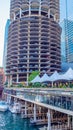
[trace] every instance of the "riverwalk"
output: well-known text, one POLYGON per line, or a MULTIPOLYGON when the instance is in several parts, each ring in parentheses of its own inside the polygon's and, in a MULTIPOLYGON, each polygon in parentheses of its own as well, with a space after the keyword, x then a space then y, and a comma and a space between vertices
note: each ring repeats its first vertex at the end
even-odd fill
POLYGON ((24 110, 26 117, 28 117, 30 113, 30 118, 33 117, 33 123, 31 124, 34 124, 34 122, 39 125, 40 124, 42 124, 42 120, 44 120, 43 123, 44 121, 43 125, 44 124, 47 122, 48 127, 47 129, 49 130, 54 129, 55 130, 55 127, 59 128, 59 130, 62 129, 62 130, 64 129, 68 130, 66 129, 72 129, 73 123, 73 93, 72 91, 68 90, 58 89, 60 90, 52 89, 15 89, 11 88, 13 89, 6 89, 4 90, 5 100, 9 100, 9 99, 14 101, 14 99, 16 99, 20 101, 24 101, 25 108, 24 110), (39 118, 40 117, 39 110, 41 114, 43 110, 44 116, 41 116, 40 120, 41 121, 37 120, 37 114, 39 118), (31 110, 28 110, 29 107, 31 107, 31 110), (56 121, 57 123, 58 121, 57 126, 54 124, 56 124, 56 121), (32 113, 33 116, 31 116, 31 111, 32 113), (51 125, 52 122, 54 125, 51 125), (63 125, 64 123, 64 127, 63 129, 63 125), (55 126, 54 128, 51 127, 55 126), (45 111, 46 109, 46 113, 45 111))

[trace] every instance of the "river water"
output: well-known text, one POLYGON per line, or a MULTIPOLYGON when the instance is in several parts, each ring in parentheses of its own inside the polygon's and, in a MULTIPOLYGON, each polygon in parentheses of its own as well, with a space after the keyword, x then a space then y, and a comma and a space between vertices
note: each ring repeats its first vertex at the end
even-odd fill
POLYGON ((0 130, 38 130, 40 129, 36 126, 31 126, 29 120, 27 119, 23 119, 22 120, 21 115, 12 114, 11 112, 0 112, 0 130))

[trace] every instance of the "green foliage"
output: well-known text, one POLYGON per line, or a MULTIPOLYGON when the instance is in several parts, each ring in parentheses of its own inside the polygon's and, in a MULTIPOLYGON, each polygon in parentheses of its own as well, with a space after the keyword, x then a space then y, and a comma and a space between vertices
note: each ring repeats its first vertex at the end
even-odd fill
POLYGON ((66 88, 66 85, 63 85, 63 88, 66 88))
POLYGON ((25 86, 21 83, 19 83, 18 86, 18 88, 21 88, 25 86))
POLYGON ((33 71, 30 75, 28 79, 29 82, 33 80, 38 74, 39 76, 39 71, 33 71))
POLYGON ((10 87, 14 87, 14 85, 10 85, 10 87))
POLYGON ((29 81, 28 86, 32 86, 32 83, 30 82, 29 81))
POLYGON ((30 83, 28 87, 29 88, 44 88, 48 87, 48 85, 39 83, 32 83, 34 84, 30 83))
POLYGON ((73 83, 70 83, 69 86, 71 88, 73 88, 73 83))
POLYGON ((41 86, 41 84, 39 83, 35 83, 34 82, 33 87, 38 88, 42 87, 41 86))
POLYGON ((63 85, 61 84, 57 87, 60 88, 67 88, 66 85, 63 85))

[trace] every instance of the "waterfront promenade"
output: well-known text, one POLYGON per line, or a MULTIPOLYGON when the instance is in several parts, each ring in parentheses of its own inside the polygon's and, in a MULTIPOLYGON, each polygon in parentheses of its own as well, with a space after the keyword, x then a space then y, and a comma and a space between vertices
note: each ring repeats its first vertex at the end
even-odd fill
MULTIPOLYGON (((27 118, 30 113, 31 114, 32 112, 33 116, 33 121, 37 123, 37 107, 38 105, 38 110, 39 110, 41 106, 41 109, 44 108, 43 112, 47 115, 46 116, 48 126, 48 130, 51 130, 52 126, 51 125, 52 122, 54 121, 58 122, 58 124, 57 129, 59 126, 59 122, 64 122, 62 123, 62 126, 60 123, 60 128, 63 130, 62 128, 64 123, 64 128, 66 128, 66 129, 67 130, 68 127, 69 129, 72 128, 73 124, 73 91, 69 89, 65 90, 66 89, 53 89, 55 88, 51 89, 23 89, 25 88, 19 89, 14 89, 16 88, 12 89, 8 88, 4 90, 5 99, 7 100, 11 99, 9 100, 15 99, 20 100, 18 101, 22 100, 24 101, 25 109, 25 114, 27 118), (28 115, 28 113, 27 110, 29 107, 30 106, 31 106, 31 112, 30 110, 28 115), (51 119, 51 116, 53 116, 54 118, 51 119), (54 117, 54 115, 58 115, 56 116, 54 117), (60 117, 58 116, 59 114, 60 116, 60 117), (29 105, 27 105, 28 103, 29 105), (62 112, 62 116, 61 114, 62 112), (64 114, 64 118, 63 116, 64 114), (32 104, 34 105, 31 105, 32 104)), ((37 124, 42 124, 42 118, 39 122, 41 122, 37 124)), ((30 118, 32 117, 31 115, 30 118)), ((44 116, 43 117, 44 119, 44 116)))
POLYGON ((14 88, 11 89, 7 88, 9 89, 5 89, 5 93, 7 93, 7 95, 10 95, 15 97, 21 99, 28 101, 32 103, 32 102, 38 105, 40 105, 50 109, 56 110, 62 112, 66 114, 68 113, 69 115, 73 115, 73 100, 72 102, 73 98, 73 93, 70 89, 64 90, 66 89, 14 89, 16 88, 12 89, 14 88))

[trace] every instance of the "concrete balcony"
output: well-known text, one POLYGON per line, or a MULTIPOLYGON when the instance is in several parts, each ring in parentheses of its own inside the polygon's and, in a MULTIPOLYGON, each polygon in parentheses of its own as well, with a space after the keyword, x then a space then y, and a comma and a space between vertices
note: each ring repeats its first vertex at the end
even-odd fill
POLYGON ((18 73, 21 73, 22 74, 26 73, 27 75, 27 71, 23 70, 18 70, 17 74, 18 73))
POLYGON ((21 65, 19 64, 23 65, 28 62, 26 61, 22 61, 24 62, 18 62, 18 65, 21 65))
POLYGON ((11 72, 13 70, 17 70, 18 68, 19 67, 14 67, 14 66, 10 68, 11 72))
POLYGON ((28 67, 24 65, 22 66, 19 67, 18 65, 18 69, 23 69, 28 67))

